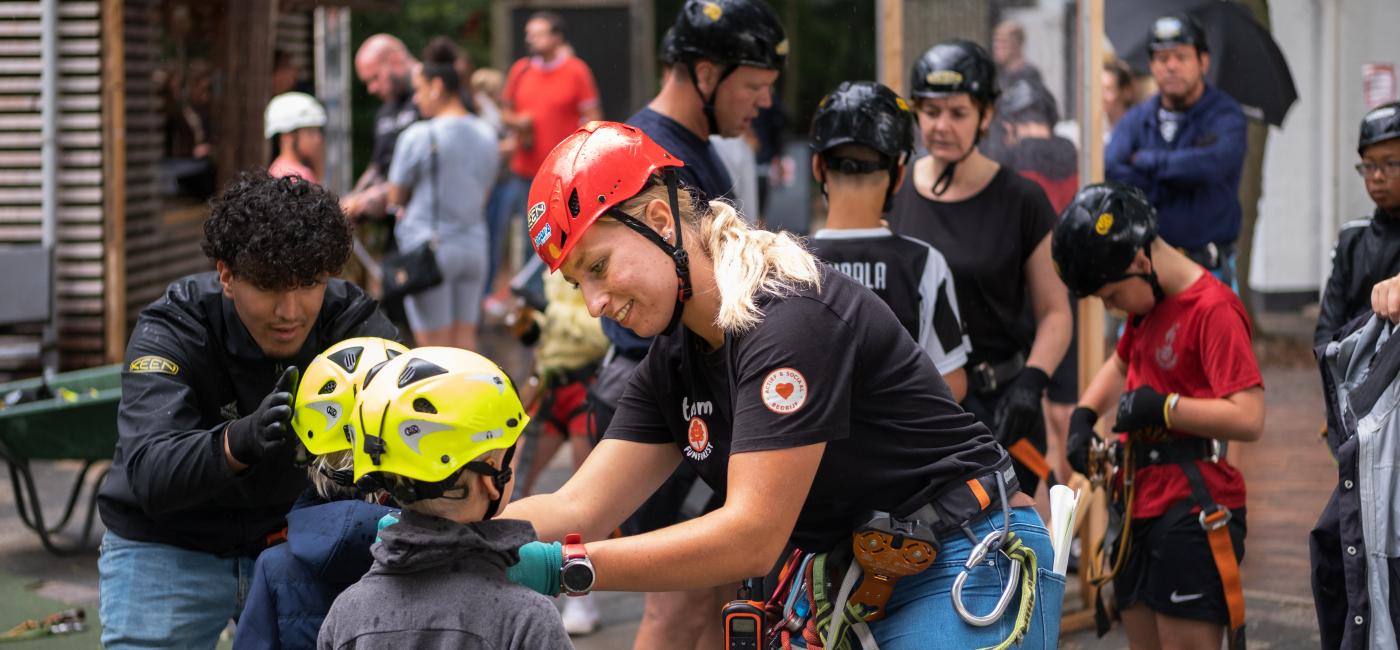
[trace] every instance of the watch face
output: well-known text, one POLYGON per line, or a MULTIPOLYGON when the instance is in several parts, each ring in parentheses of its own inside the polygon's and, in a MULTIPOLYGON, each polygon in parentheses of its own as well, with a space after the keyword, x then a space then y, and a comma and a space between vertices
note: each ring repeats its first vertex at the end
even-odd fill
POLYGON ((588 564, 581 562, 576 562, 565 565, 560 579, 566 592, 579 593, 587 592, 591 589, 594 578, 593 568, 588 564))

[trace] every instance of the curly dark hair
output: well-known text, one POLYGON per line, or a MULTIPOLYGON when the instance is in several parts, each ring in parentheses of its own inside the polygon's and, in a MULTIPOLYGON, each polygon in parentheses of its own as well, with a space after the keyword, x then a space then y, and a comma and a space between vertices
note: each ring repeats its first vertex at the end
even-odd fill
POLYGON ((318 185, 296 177, 272 178, 265 170, 244 173, 211 203, 211 212, 204 225, 203 250, 212 260, 225 262, 236 277, 248 280, 256 287, 268 290, 282 290, 313 285, 325 274, 338 274, 350 255, 352 243, 351 227, 340 208, 338 198, 318 185))

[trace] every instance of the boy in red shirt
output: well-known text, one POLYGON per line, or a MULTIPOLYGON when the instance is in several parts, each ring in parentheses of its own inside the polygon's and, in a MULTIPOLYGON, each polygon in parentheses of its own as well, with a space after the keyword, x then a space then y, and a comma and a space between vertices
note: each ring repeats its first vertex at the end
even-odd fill
POLYGON ((1082 396, 1070 422, 1069 459, 1072 468, 1087 474, 1095 422, 1117 397, 1121 483, 1115 489, 1115 507, 1125 515, 1121 535, 1127 536, 1126 556, 1113 556, 1115 597, 1132 647, 1190 648, 1218 647, 1222 632, 1227 630, 1230 648, 1243 647, 1243 598, 1237 563, 1243 558, 1245 527, 1245 489, 1243 477, 1220 453, 1215 441, 1257 441, 1262 434, 1264 417, 1263 384, 1251 344, 1251 327, 1239 298, 1205 269, 1157 237, 1155 212, 1140 190, 1114 183, 1087 186, 1076 195, 1052 235, 1052 255, 1067 286, 1079 296, 1093 295, 1131 315, 1114 356, 1104 364, 1082 396))

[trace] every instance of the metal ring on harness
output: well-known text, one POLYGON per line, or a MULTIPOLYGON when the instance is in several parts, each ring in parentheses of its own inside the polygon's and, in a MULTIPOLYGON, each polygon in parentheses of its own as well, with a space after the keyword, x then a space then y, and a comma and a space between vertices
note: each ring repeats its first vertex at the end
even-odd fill
POLYGON ((991 550, 1002 552, 1002 541, 1006 530, 994 530, 974 547, 963 569, 956 578, 952 588, 952 599, 955 609, 961 618, 969 624, 980 627, 988 626, 996 622, 1002 617, 1018 587, 1021 569, 1020 562, 1010 561, 1010 576, 1006 586, 996 605, 990 613, 980 616, 970 612, 962 602, 962 589, 970 572, 984 561, 991 550))

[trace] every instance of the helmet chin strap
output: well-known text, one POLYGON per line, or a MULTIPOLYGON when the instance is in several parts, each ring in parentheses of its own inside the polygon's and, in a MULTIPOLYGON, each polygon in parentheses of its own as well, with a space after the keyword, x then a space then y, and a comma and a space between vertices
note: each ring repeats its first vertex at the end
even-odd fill
POLYGON ((684 305, 694 294, 690 276, 688 255, 683 246, 683 228, 681 222, 678 197, 678 177, 674 169, 668 168, 662 174, 667 187, 669 204, 674 224, 675 244, 673 245, 651 228, 617 208, 609 209, 608 214, 654 243, 670 256, 674 262, 677 279, 677 297, 671 318, 663 333, 669 335, 675 332, 681 321, 684 305))
POLYGON ((931 189, 934 196, 941 196, 949 189, 958 165, 967 158, 976 150, 982 136, 981 123, 985 115, 985 109, 979 107, 978 116, 978 127, 971 145, 957 160, 950 162, 936 180, 931 189))
MULTIPOLYGON (((1127 273, 1123 275, 1124 279, 1129 278, 1138 278, 1142 279, 1148 283, 1153 291, 1154 299, 1154 305, 1160 305, 1166 298, 1165 292, 1160 283, 1155 268, 1153 264, 1149 271, 1145 273, 1127 273)), ((1151 251, 1151 246, 1150 242, 1141 249, 1149 261, 1152 262, 1151 251)), ((1134 327, 1140 322, 1144 315, 1133 315, 1133 321, 1134 327)))

